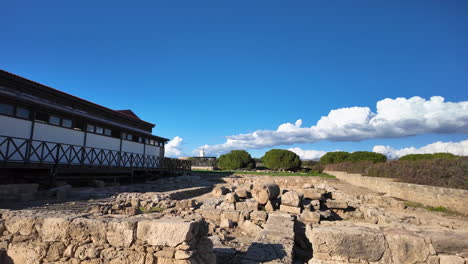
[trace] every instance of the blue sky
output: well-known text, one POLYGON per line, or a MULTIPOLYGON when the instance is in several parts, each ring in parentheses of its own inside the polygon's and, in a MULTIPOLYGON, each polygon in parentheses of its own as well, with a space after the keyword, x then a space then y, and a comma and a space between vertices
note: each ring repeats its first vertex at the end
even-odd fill
MULTIPOLYGON (((175 147, 184 154, 191 155, 193 150, 203 145, 223 145, 226 136, 251 133, 258 130, 276 130, 279 125, 302 119, 302 127, 312 127, 332 110, 348 107, 369 107, 375 114, 377 102, 386 99, 420 97, 427 101, 433 96, 442 96, 448 102, 460 103, 468 100, 468 1, 445 1, 270 1, 141 1, 137 3, 126 1, 8 1, 2 3, 0 54, 0 65, 3 69, 114 109, 131 109, 143 119, 157 124, 154 134, 169 138, 180 137, 184 141, 175 147)), ((248 150, 259 158, 267 149, 298 147, 305 150, 371 150, 376 145, 390 146, 396 149, 425 146, 437 141, 458 142, 467 139, 468 125, 453 129, 424 129, 411 136, 383 134, 362 139, 344 138, 338 142, 326 137, 322 140, 291 140, 291 144, 272 144, 263 148, 248 150)), ((465 122, 468 114, 458 112, 456 122, 465 122)), ((466 109, 465 104, 455 109, 443 108, 446 112, 466 109)))

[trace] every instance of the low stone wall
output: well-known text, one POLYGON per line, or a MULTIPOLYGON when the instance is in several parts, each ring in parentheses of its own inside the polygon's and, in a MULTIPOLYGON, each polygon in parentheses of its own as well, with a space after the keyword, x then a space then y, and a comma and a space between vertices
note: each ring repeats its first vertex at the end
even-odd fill
POLYGON ((406 183, 396 182, 396 179, 363 176, 360 174, 350 174, 345 172, 333 171, 326 171, 326 173, 332 175, 345 182, 358 186, 380 192, 399 198, 420 203, 429 206, 442 206, 450 210, 466 215, 468 215, 468 191, 466 190, 421 185, 406 183))
POLYGON ((58 213, 31 211, 5 211, 0 211, 0 263, 7 264, 64 263, 99 263, 126 264, 130 263, 145 264, 168 263, 174 264, 179 263, 216 263, 216 258, 212 251, 212 243, 206 236, 208 230, 205 221, 188 221, 178 218, 165 218, 157 219, 150 215, 145 215, 130 217, 77 215, 58 213))

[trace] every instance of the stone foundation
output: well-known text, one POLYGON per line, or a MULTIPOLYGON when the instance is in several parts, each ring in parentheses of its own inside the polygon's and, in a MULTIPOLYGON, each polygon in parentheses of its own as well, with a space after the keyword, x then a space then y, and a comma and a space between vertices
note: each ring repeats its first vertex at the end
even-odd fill
POLYGON ((168 263, 180 264, 185 263, 216 263, 216 258, 212 251, 212 243, 206 236, 208 230, 205 221, 189 221, 178 218, 162 218, 158 219, 153 215, 144 215, 129 217, 114 216, 110 215, 104 216, 77 215, 58 213, 31 211, 1 211, 0 230, 0 263, 9 264, 60 263, 110 263, 114 264, 133 263, 145 264, 168 263))

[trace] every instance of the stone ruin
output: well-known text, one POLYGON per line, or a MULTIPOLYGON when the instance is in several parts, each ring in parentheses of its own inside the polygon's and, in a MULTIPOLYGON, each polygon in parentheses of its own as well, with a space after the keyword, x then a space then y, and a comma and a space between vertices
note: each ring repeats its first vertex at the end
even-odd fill
MULTIPOLYGON (((421 209, 408 208, 403 201, 334 180, 305 177, 246 177, 225 177, 222 183, 199 186, 188 186, 170 191, 123 192, 88 208, 86 213, 71 213, 25 210, 5 210, 1 211, 0 230, 0 263, 138 263, 145 264, 168 263, 335 263, 468 263, 468 222, 466 218, 441 216, 421 209)), ((165 179, 160 182, 170 183, 171 179, 165 179)))

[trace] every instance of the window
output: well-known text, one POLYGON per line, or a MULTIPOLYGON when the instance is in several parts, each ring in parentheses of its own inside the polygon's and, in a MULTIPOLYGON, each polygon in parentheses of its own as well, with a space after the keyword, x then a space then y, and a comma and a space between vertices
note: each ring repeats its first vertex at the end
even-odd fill
POLYGON ((94 131, 98 134, 103 134, 103 128, 101 127, 96 126, 96 131, 94 131))
POLYGON ((123 132, 122 135, 122 139, 126 139, 127 135, 127 134, 123 132))
POLYGON ((6 104, 0 103, 0 114, 9 115, 13 115, 14 111, 14 109, 13 105, 6 104))
POLYGON ((133 137, 131 134, 127 134, 127 140, 131 141, 133 137))
POLYGON ((20 118, 29 119, 30 115, 30 111, 28 109, 21 107, 17 107, 16 110, 16 116, 20 118))
POLYGON ((154 145, 155 143, 155 142, 152 138, 150 141, 150 145, 154 145))
POLYGON ((111 136, 112 132, 111 129, 105 128, 104 131, 104 135, 109 136, 111 136))
POLYGON ((147 138, 145 138, 145 144, 149 144, 149 139, 147 138))
POLYGON ((69 128, 73 127, 72 126, 72 120, 68 119, 62 119, 62 126, 69 128))
POLYGON ((53 125, 60 125, 60 118, 56 116, 51 115, 49 118, 49 123, 53 125))
POLYGON ((87 127, 87 131, 90 132, 94 132, 95 128, 95 126, 90 124, 88 124, 87 127))

